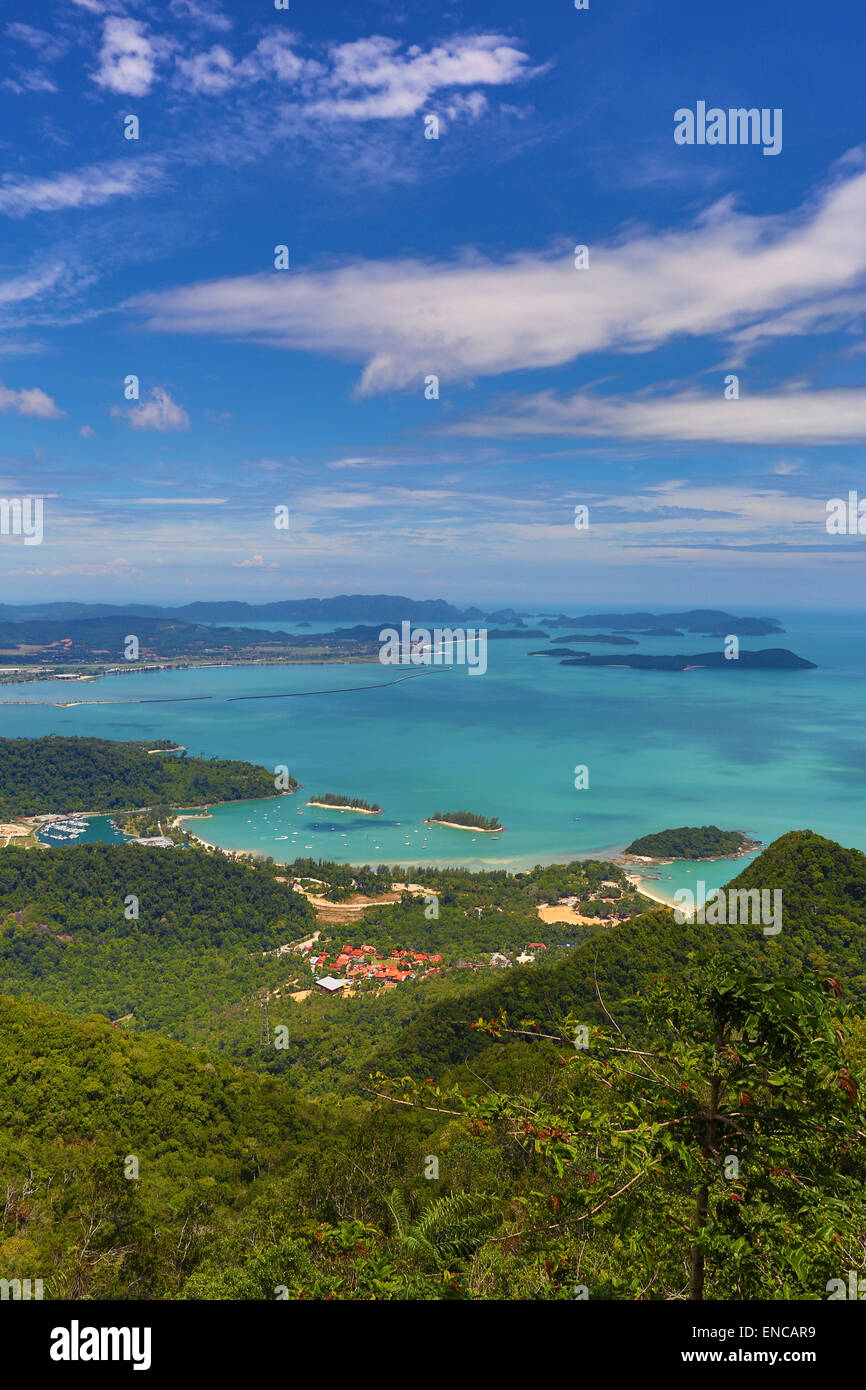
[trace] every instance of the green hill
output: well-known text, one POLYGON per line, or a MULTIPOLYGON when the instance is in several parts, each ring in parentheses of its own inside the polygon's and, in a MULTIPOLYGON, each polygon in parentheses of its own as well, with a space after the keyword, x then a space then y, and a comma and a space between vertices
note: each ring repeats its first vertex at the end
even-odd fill
POLYGON ((0 1278, 42 1277, 47 1297, 172 1297, 216 1227, 252 1195, 269 1168, 286 1169, 304 1149, 314 1149, 322 1126, 316 1111, 277 1079, 242 1070, 206 1053, 191 1051, 169 1041, 122 1032, 97 1014, 79 1022, 33 1002, 0 997, 0 1181, 8 1200, 0 1237, 0 1278))
POLYGON ((654 909, 592 937, 564 960, 508 972, 502 979, 458 999, 445 1001, 423 1013, 383 1047, 377 1063, 384 1072, 438 1075, 487 1048, 490 1039, 469 1027, 472 1021, 505 1010, 510 1018, 546 1020, 574 1008, 591 1024, 607 1021, 596 988, 596 978, 606 1006, 622 1021, 640 1028, 642 1009, 633 996, 660 975, 679 975, 692 963, 720 949, 733 951, 757 970, 785 975, 801 968, 835 974, 845 982, 847 998, 866 1001, 866 856, 856 849, 846 849, 808 830, 782 835, 730 883, 733 888, 782 890, 783 928, 779 936, 765 936, 759 926, 712 926, 689 922, 677 925, 672 910, 654 909))
POLYGON ((278 879, 278 870, 268 863, 234 859, 199 848, 152 849, 137 845, 84 844, 38 852, 9 848, 0 853, 0 991, 28 995, 78 1015, 99 1011, 115 1019, 134 1012, 135 1025, 190 1039, 209 1036, 215 1015, 224 1007, 236 1007, 259 991, 285 981, 291 972, 284 957, 264 957, 263 952, 305 936, 316 924, 307 900, 278 879))
MULTIPOLYGON (((172 752, 168 742, 118 742, 98 738, 52 736, 43 738, 0 739, 0 818, 80 811, 101 811, 154 806, 189 807, 218 802, 275 796, 274 772, 242 761, 198 758, 172 752)), ((295 779, 287 778, 287 790, 297 787, 295 779)))

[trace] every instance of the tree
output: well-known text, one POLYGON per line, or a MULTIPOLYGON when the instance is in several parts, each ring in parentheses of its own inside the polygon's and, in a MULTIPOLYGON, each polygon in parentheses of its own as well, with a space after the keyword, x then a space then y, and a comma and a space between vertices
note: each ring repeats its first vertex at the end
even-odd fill
POLYGON ((657 982, 643 996, 646 1036, 629 1042, 611 1015, 609 1027, 584 1029, 572 1015, 553 1033, 533 1022, 511 1028, 505 1015, 473 1025, 497 1039, 532 1037, 549 1051, 551 1084, 532 1095, 488 1091, 466 1095, 462 1084, 445 1089, 406 1081, 378 1088, 408 1103, 470 1116, 476 1134, 499 1132, 542 1159, 550 1180, 522 1198, 512 1237, 568 1260, 583 1245, 581 1277, 593 1296, 621 1298, 825 1298, 827 1282, 863 1265, 866 1216, 863 1097, 849 1046, 853 1026, 834 977, 754 977, 719 957, 687 980, 657 982))

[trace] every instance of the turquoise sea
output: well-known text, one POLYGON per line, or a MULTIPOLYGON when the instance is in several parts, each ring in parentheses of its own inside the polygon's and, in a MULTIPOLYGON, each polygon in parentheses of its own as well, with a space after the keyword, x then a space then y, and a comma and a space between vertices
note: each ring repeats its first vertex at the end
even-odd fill
MULTIPOLYGON (((309 855, 353 863, 440 864, 511 868, 616 852, 639 835, 674 825, 714 823, 768 842, 787 830, 807 828, 866 851, 866 613, 772 612, 787 628, 784 636, 742 639, 742 648, 784 646, 819 664, 816 671, 697 670, 681 673, 569 668, 526 654, 547 644, 537 638, 489 642, 487 674, 361 664, 198 669, 184 672, 126 673, 83 685, 49 682, 0 687, 0 725, 3 735, 86 734, 118 739, 170 738, 199 753, 288 767, 304 789, 291 797, 217 807, 210 818, 187 821, 189 829, 223 848, 252 849, 281 861, 309 855), (506 830, 496 837, 421 824, 434 811, 467 810, 499 816, 506 830), (376 819, 304 807, 308 796, 334 791, 381 803, 386 813, 376 819), (143 701, 56 708, 46 701, 143 701), (589 768, 589 788, 575 790, 575 767, 589 768), (382 685, 419 670, 419 678, 382 685)), ((664 896, 701 878, 713 888, 744 867, 741 861, 665 867, 647 887, 664 896)), ((692 635, 681 638, 640 638, 638 652, 702 651, 721 643, 692 635)))

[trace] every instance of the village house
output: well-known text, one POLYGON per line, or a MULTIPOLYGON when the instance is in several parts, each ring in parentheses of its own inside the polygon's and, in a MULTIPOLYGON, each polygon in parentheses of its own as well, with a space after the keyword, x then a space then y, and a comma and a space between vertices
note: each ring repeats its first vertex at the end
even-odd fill
POLYGON ((316 980, 316 986, 326 994, 333 995, 344 989, 347 985, 347 981, 330 976, 326 976, 316 980))

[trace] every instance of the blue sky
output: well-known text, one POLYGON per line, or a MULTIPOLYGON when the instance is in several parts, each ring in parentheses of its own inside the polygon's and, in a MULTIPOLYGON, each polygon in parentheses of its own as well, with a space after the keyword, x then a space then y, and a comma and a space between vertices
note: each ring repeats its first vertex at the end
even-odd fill
POLYGON ((866 393, 861 325, 866 305, 866 169, 861 12, 770 0, 709 10, 690 3, 490 4, 348 3, 182 0, 5 0, 0 100, 0 497, 44 496, 43 544, 0 535, 3 601, 61 598, 176 601, 387 591, 495 603, 724 604, 751 609, 860 602, 865 536, 827 535, 826 500, 865 489, 866 393), (759 145, 677 145, 674 112, 698 104, 782 111, 782 151, 767 157, 759 145), (274 507, 289 507, 290 530, 274 529, 274 507), (274 269, 276 246, 289 246, 290 270, 274 269), (575 505, 589 506, 589 529, 574 529, 575 505), (139 377, 140 399, 125 399, 124 378, 139 377), (575 245, 589 247, 589 267, 574 269, 575 245), (739 400, 724 399, 728 375, 739 377, 739 400), (439 377, 439 400, 425 399, 425 379, 439 377), (128 116, 138 117, 139 139, 124 139, 128 116), (434 115, 440 138, 424 138, 434 115))

